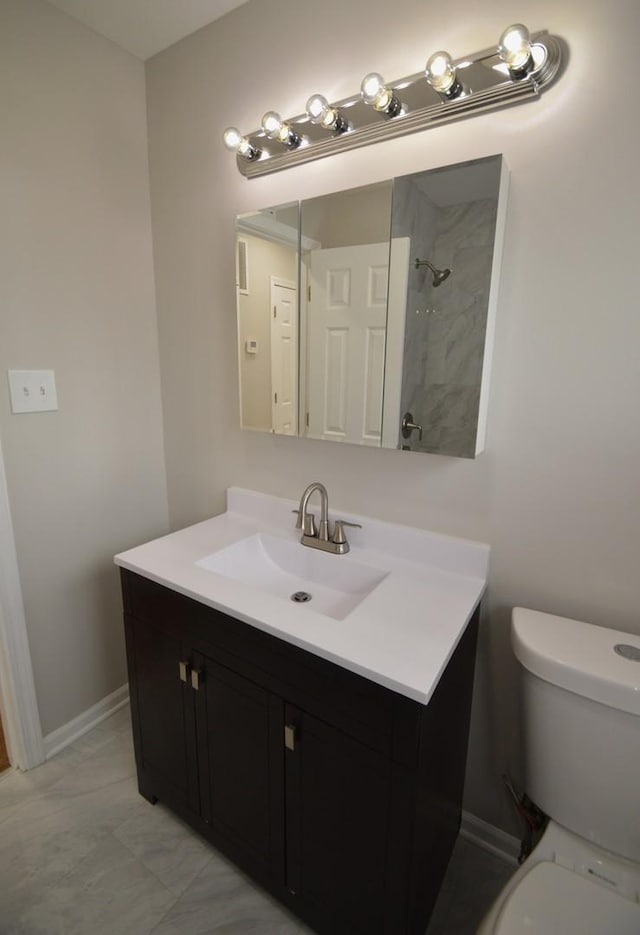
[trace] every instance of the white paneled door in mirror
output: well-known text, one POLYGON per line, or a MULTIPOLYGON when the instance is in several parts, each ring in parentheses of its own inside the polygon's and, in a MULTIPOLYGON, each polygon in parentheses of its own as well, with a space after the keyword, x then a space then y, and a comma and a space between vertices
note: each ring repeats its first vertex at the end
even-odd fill
POLYGON ((380 446, 381 434, 389 247, 388 242, 382 243, 314 250, 308 256, 309 282, 306 307, 308 344, 309 349, 307 363, 308 385, 306 401, 308 420, 306 433, 309 437, 380 446))
POLYGON ((271 347, 272 426, 274 433, 296 435, 298 430, 298 313, 297 286, 296 282, 284 280, 271 276, 271 327, 270 331, 271 347))

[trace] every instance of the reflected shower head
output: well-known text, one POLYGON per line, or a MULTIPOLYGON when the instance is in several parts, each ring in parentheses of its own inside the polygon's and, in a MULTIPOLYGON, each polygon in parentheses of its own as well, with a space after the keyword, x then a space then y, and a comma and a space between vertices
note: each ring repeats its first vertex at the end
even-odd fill
POLYGON ((451 269, 447 268, 441 270, 436 268, 427 260, 415 259, 415 269, 425 266, 429 268, 433 274, 433 278, 432 285, 435 287, 439 286, 451 273, 451 269))
POLYGON ((434 270, 433 286, 436 287, 438 286, 450 275, 451 271, 448 267, 443 270, 434 270))

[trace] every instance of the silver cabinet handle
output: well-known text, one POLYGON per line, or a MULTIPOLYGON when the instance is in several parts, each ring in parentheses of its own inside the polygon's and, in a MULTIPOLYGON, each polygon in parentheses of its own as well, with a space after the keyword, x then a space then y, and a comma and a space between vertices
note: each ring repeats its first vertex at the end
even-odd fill
POLYGON ((295 725, 287 724, 284 728, 284 736, 285 748, 290 751, 295 751, 296 737, 296 729, 295 725))
POLYGON ((202 670, 192 669, 191 672, 191 684, 193 689, 197 691, 200 689, 202 674, 203 676, 202 670))
POLYGON ((179 663, 179 676, 181 681, 186 683, 188 680, 188 672, 189 666, 187 662, 180 660, 179 663))

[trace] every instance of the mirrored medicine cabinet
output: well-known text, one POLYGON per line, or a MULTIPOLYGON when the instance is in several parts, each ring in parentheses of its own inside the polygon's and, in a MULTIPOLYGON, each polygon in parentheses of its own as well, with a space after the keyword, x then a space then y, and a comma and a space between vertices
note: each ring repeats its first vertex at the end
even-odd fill
POLYGON ((395 178, 371 185, 248 213, 236 218, 237 293, 241 422, 242 428, 339 442, 472 458, 483 450, 494 325, 506 209, 508 173, 502 156, 494 156, 395 178))

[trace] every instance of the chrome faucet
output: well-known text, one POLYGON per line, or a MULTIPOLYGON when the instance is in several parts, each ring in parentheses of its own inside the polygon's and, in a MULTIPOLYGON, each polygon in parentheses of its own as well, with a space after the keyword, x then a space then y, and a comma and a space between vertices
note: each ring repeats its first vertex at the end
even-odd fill
POLYGON ((314 482, 307 487, 301 498, 296 528, 303 528, 303 536, 312 537, 316 537, 320 540, 325 542, 329 540, 328 519, 328 494, 324 485, 318 482, 314 482), (307 514, 308 503, 311 496, 316 490, 319 492, 321 504, 320 523, 319 529, 316 533, 314 517, 313 514, 307 514))
POLYGON ((341 520, 335 520, 333 535, 329 534, 328 505, 328 494, 324 485, 319 482, 313 482, 305 490, 301 498, 298 513, 296 528, 302 529, 301 544, 336 554, 344 554, 349 551, 349 544, 344 534, 344 526, 361 528, 360 524, 351 523, 341 520), (309 499, 316 490, 320 495, 320 516, 319 527, 316 531, 314 515, 308 512, 309 499))

